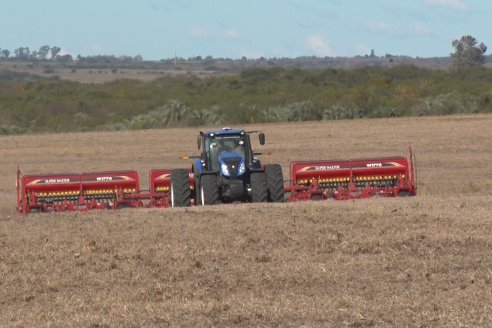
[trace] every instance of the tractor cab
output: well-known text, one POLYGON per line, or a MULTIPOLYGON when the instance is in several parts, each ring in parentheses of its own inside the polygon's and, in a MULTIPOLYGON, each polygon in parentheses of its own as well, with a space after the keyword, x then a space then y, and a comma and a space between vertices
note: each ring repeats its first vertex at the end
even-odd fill
MULTIPOLYGON (((206 171, 210 171, 219 172, 220 175, 227 177, 239 177, 244 175, 249 168, 257 169, 261 168, 260 160, 256 159, 252 150, 249 134, 243 130, 234 130, 229 128, 225 128, 217 131, 208 131, 199 135, 198 140, 198 148, 202 150, 200 160, 195 162, 195 167, 199 172, 206 171)), ((264 136, 261 132, 260 137, 260 144, 264 144, 264 136)))

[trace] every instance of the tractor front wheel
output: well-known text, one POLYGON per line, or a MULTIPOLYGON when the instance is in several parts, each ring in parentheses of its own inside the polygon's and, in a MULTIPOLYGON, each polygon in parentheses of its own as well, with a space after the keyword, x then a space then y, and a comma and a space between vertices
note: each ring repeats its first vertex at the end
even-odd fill
POLYGON ((216 175, 202 175, 200 178, 199 190, 200 196, 199 195, 200 202, 202 206, 207 205, 215 205, 219 203, 219 192, 218 179, 216 175))
POLYGON ((186 207, 191 206, 191 192, 189 183, 189 175, 187 170, 181 169, 177 169, 172 171, 171 176, 171 207, 186 207))
POLYGON ((255 172, 250 174, 250 183, 252 191, 251 192, 251 199, 253 203, 262 202, 268 202, 268 196, 267 177, 264 172, 255 172))

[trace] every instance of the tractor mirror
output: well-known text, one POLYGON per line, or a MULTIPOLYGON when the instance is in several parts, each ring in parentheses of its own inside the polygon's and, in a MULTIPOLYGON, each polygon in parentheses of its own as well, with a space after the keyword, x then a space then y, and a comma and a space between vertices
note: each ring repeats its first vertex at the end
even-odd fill
POLYGON ((259 139, 260 145, 264 145, 265 143, 265 134, 261 132, 259 134, 259 139))
POLYGON ((201 137, 198 137, 197 140, 197 146, 199 150, 201 147, 201 137))

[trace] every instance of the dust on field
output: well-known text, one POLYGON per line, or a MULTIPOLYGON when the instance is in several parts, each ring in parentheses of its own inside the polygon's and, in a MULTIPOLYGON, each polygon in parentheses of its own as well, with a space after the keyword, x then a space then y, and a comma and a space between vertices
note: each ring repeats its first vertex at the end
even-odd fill
POLYGON ((419 185, 418 196, 413 198, 375 199, 341 202, 331 201, 288 204, 245 204, 183 209, 148 209, 21 216, 15 215, 15 170, 18 163, 25 173, 44 172, 137 169, 143 177, 153 167, 188 166, 178 156, 196 153, 196 129, 183 129, 0 137, 1 168, 0 176, 0 322, 5 326, 194 326, 485 326, 492 324, 492 250, 492 188, 490 115, 369 120, 258 126, 267 133, 267 148, 274 152, 263 160, 269 163, 281 163, 287 176, 289 160, 386 156, 405 153, 411 143, 417 156, 419 185))

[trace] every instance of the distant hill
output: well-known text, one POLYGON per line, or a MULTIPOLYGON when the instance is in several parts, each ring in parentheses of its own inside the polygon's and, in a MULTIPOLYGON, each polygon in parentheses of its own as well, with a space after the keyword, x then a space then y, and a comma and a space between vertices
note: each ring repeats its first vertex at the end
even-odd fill
MULTIPOLYGON (((448 69, 451 64, 451 57, 440 57, 426 58, 403 56, 395 56, 388 54, 384 56, 328 57, 307 56, 292 58, 283 58, 235 59, 206 57, 180 58, 172 58, 156 61, 135 60, 129 57, 102 56, 82 57, 75 60, 63 58, 63 60, 36 60, 22 61, 15 58, 5 59, 0 59, 0 79, 31 80, 37 77, 56 78, 82 82, 106 82, 124 78, 148 81, 164 76, 195 75, 200 77, 235 74, 249 68, 275 68, 324 69, 328 68, 341 69, 350 69, 364 67, 392 67, 402 65, 413 65, 421 68, 434 69, 448 69), (6 74, 7 71, 14 74, 6 74)), ((485 57, 486 67, 492 67, 492 54, 485 57)))

